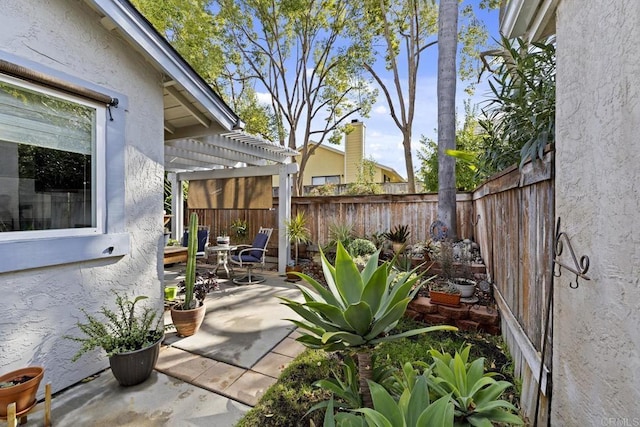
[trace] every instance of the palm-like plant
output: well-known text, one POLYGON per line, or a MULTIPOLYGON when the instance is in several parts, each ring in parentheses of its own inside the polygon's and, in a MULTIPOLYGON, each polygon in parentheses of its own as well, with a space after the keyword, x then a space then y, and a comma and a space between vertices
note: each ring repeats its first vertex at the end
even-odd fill
POLYGON ((370 350, 379 343, 437 330, 458 330, 451 326, 436 326, 416 329, 393 335, 388 335, 403 315, 408 304, 422 286, 420 284, 412 290, 421 275, 404 275, 392 285, 396 274, 388 261, 378 266, 379 251, 372 255, 361 273, 342 244, 338 242, 335 266, 331 265, 321 250, 323 270, 328 289, 310 276, 300 273, 295 273, 311 285, 313 291, 304 286, 298 286, 304 297, 303 303, 283 298, 284 303, 301 316, 304 320, 290 320, 305 332, 297 340, 308 347, 330 351, 353 349, 357 353, 360 389, 363 405, 367 407, 373 407, 367 380, 372 380, 372 364, 370 350))

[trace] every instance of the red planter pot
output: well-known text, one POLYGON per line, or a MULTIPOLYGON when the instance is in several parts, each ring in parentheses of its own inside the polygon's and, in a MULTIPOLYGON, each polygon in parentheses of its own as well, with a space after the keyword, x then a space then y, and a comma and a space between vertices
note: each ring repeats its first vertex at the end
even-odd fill
POLYGON ((12 403, 16 403, 16 415, 19 416, 27 412, 37 403, 36 398, 37 391, 44 374, 44 368, 39 366, 34 366, 16 370, 0 376, 0 382, 9 382, 23 376, 33 377, 29 380, 11 387, 0 388, 0 419, 7 419, 7 406, 12 403))

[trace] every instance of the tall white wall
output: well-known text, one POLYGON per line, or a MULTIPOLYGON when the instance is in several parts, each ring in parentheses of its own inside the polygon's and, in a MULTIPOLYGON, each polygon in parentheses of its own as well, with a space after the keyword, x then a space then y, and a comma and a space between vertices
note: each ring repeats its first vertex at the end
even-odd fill
POLYGON ((640 426, 640 220, 640 42, 640 2, 633 0, 606 2, 586 2, 575 0, 563 0, 559 6, 557 18, 557 110, 556 203, 557 211, 578 255, 588 255, 591 262, 588 274, 592 281, 581 280, 578 290, 569 289, 570 273, 566 272, 556 281, 553 338, 553 378, 552 425, 583 426, 640 426))
MULTIPOLYGON (((21 0, 3 0, 0 16, 0 50, 19 56, 124 94, 129 101, 119 107, 126 109, 125 186, 125 211, 126 231, 130 234, 131 248, 128 256, 0 274, 2 317, 0 321, 0 374, 32 363, 46 366, 45 381, 51 381, 55 392, 109 366, 101 350, 86 356, 76 363, 69 362, 79 346, 61 336, 74 332, 75 322, 84 319, 79 308, 95 313, 103 303, 113 304, 112 290, 133 292, 150 296, 150 303, 160 309, 162 305, 162 273, 161 256, 163 192, 163 102, 161 76, 115 33, 107 31, 99 22, 99 17, 81 1, 71 0, 27 1, 21 0)), ((52 245, 50 251, 65 251, 64 247, 52 245)), ((112 172, 107 160, 107 175, 112 172)))

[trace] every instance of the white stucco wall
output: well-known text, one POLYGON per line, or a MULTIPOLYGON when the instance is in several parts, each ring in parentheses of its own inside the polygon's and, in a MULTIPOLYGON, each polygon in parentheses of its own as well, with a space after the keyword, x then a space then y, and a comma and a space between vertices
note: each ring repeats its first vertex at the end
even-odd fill
MULTIPOLYGON (((161 76, 123 40, 100 25, 98 16, 81 1, 71 0, 27 1, 21 0, 3 0, 0 16, 0 50, 4 51, 120 93, 125 96, 119 108, 124 110, 126 147, 124 152, 126 176, 125 189, 125 231, 130 234, 131 249, 127 256, 0 274, 0 288, 2 292, 2 315, 0 321, 0 373, 32 364, 45 365, 45 382, 51 381, 55 392, 107 367, 108 361, 101 350, 85 356, 75 363, 69 361, 78 348, 77 344, 62 338, 64 334, 74 333, 76 320, 84 320, 79 308, 95 313, 104 302, 113 304, 112 290, 133 292, 150 296, 150 303, 161 310, 162 304, 162 271, 161 258, 163 190, 163 102, 161 76)), ((51 246, 50 251, 65 251, 64 247, 51 246)), ((114 174, 107 161, 107 174, 114 174)))
POLYGON ((570 289, 568 283, 572 275, 566 271, 556 283, 553 337, 553 377, 552 426, 636 426, 640 424, 640 224, 640 7, 638 0, 625 0, 610 2, 589 2, 588 8, 579 0, 562 0, 557 17, 557 120, 556 195, 557 211, 578 255, 588 255, 590 259, 589 281, 582 280, 578 289, 570 289))

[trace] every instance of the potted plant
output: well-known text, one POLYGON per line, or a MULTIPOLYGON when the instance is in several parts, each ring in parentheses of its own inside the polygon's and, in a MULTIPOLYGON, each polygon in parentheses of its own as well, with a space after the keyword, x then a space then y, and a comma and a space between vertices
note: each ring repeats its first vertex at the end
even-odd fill
POLYGON ((248 235, 248 226, 247 221, 239 218, 233 221, 230 227, 234 235, 234 244, 238 243, 242 244, 246 243, 248 235))
POLYGON ((204 296, 202 300, 194 297, 196 269, 196 255, 198 247, 197 239, 198 221, 197 213, 193 212, 190 217, 188 247, 185 280, 184 300, 173 305, 170 312, 173 324, 177 332, 177 334, 184 337, 194 335, 200 327, 204 319, 205 311, 204 296))
POLYGON ((449 282, 440 280, 430 284, 429 296, 430 296, 431 303, 457 307, 460 305, 460 301, 461 295, 459 290, 454 285, 449 282))
POLYGON ((408 230, 408 225, 398 225, 393 227, 390 231, 384 233, 383 235, 387 240, 391 241, 395 253, 399 253, 404 247, 410 233, 408 230))
POLYGON ((306 219, 303 211, 298 211, 295 217, 294 217, 289 220, 285 221, 286 231, 286 235, 290 242, 294 244, 294 252, 295 256, 292 264, 288 265, 286 269, 287 273, 287 280, 291 280, 295 281, 300 279, 298 276, 288 273, 295 271, 300 272, 301 268, 299 264, 299 244, 304 243, 309 243, 311 238, 310 230, 306 227, 306 219))
POLYGON ((216 238, 216 242, 218 246, 229 246, 230 244, 230 236, 228 236, 226 231, 222 230, 218 236, 216 238))
POLYGON ((163 319, 159 312, 147 306, 139 316, 136 312, 136 304, 148 297, 138 296, 132 300, 125 296, 115 293, 117 310, 113 311, 108 306, 103 306, 100 312, 106 320, 101 320, 81 309, 87 319, 87 323, 78 322, 77 325, 84 337, 65 336, 65 338, 81 343, 83 347, 73 356, 72 361, 78 360, 82 355, 100 346, 107 354, 112 372, 117 381, 123 386, 130 386, 138 384, 146 380, 152 372, 158 357, 160 345, 164 335, 163 319))
POLYGON ((37 391, 44 374, 44 368, 39 366, 33 366, 12 371, 0 376, 0 418, 7 419, 7 407, 12 403, 16 403, 16 416, 18 417, 26 413, 37 403, 36 398, 37 391))

